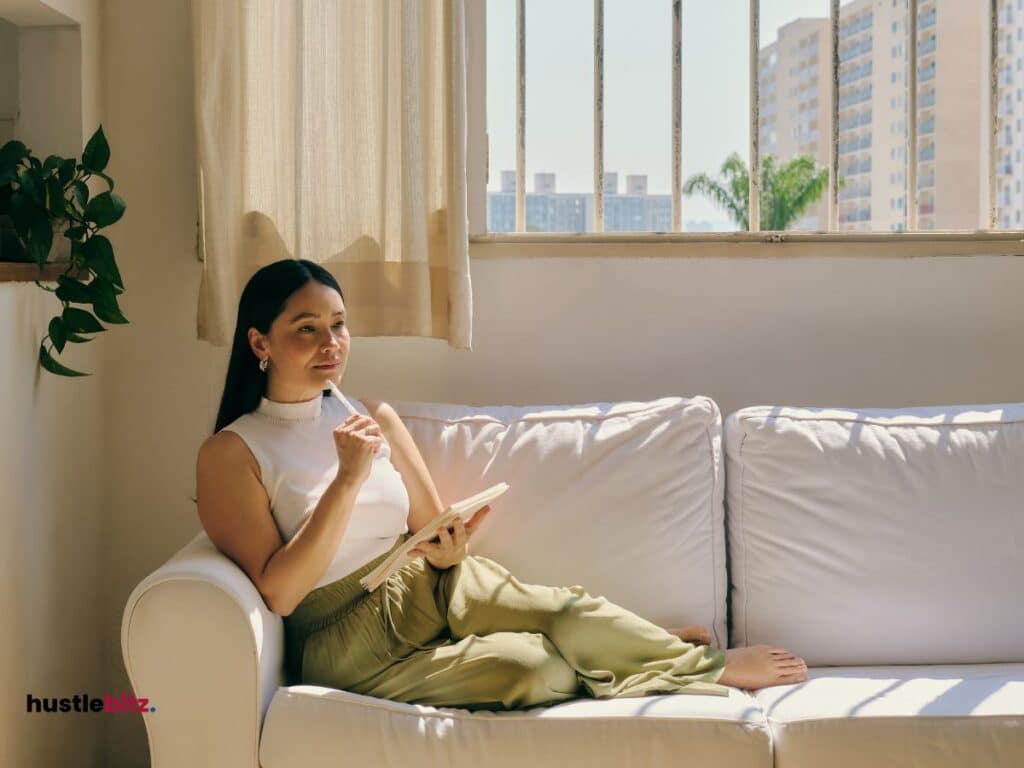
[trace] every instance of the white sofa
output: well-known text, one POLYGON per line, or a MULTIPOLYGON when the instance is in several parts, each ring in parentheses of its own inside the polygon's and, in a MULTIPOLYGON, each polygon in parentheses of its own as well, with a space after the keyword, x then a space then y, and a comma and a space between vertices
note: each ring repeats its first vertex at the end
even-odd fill
POLYGON ((527 711, 479 712, 393 702, 283 679, 283 627, 241 570, 214 548, 203 531, 139 584, 126 603, 121 648, 134 691, 157 709, 143 715, 155 768, 316 768, 320 766, 604 766, 677 764, 739 768, 1024 766, 1024 556, 1024 403, 863 411, 751 406, 725 418, 709 397, 665 397, 654 401, 523 407, 487 407, 407 402, 392 403, 414 436, 444 499, 453 500, 502 480, 511 484, 472 541, 471 551, 500 561, 523 581, 584 586, 663 626, 708 625, 718 648, 765 643, 787 647, 810 665, 807 682, 750 692, 733 688, 727 697, 678 694, 611 700, 580 699, 527 711))

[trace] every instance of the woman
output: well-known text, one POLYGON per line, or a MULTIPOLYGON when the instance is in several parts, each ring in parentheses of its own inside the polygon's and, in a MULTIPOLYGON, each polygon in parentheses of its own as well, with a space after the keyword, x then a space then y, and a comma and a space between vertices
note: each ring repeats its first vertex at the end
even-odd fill
POLYGON ((288 259, 265 266, 253 275, 241 295, 226 381, 214 432, 201 447, 197 462, 197 504, 202 524, 214 544, 248 574, 271 610, 284 618, 288 674, 291 679, 399 701, 476 709, 519 709, 580 697, 608 698, 670 693, 728 695, 728 685, 752 689, 806 680, 806 664, 782 648, 763 645, 725 650, 711 648, 707 629, 697 626, 666 630, 582 588, 523 584, 493 559, 468 554, 468 540, 488 514, 489 506, 413 551, 417 556, 374 592, 366 593, 358 581, 445 508, 411 436, 393 409, 383 402, 349 400, 338 387, 351 350, 343 292, 331 274, 314 262, 288 259))

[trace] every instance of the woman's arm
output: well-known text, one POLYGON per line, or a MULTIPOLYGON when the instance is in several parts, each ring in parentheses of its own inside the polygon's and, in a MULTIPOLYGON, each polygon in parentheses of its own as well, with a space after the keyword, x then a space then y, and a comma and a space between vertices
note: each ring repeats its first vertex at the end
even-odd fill
POLYGON ((423 458, 407 428, 392 407, 385 402, 368 400, 362 402, 381 428, 391 448, 391 462, 402 477, 410 499, 408 526, 411 533, 415 534, 433 519, 441 515, 446 507, 442 501, 423 458))
POLYGON ((282 616, 288 616, 326 572, 351 517, 359 488, 358 484, 343 478, 335 478, 326 489, 316 507, 289 542, 284 543, 273 519, 268 496, 262 483, 257 462, 239 436, 223 429, 206 440, 200 449, 197 461, 197 501, 199 518, 210 539, 218 549, 245 571, 260 592, 270 610, 282 616))

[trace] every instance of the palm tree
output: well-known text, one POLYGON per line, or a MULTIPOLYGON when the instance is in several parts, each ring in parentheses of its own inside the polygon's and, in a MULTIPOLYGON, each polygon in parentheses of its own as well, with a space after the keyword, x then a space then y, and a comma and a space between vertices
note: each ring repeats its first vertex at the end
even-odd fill
MULTIPOLYGON (((828 183, 828 168, 819 168, 811 155, 802 155, 777 168, 775 158, 769 154, 764 159, 761 172, 761 230, 786 230, 806 209, 820 198, 828 183)), ((683 187, 683 193, 689 196, 696 192, 704 194, 726 211, 731 220, 743 230, 749 230, 748 199, 749 171, 739 154, 734 152, 727 157, 720 170, 721 182, 702 173, 689 177, 683 187)), ((841 178, 839 187, 844 186, 841 178)))

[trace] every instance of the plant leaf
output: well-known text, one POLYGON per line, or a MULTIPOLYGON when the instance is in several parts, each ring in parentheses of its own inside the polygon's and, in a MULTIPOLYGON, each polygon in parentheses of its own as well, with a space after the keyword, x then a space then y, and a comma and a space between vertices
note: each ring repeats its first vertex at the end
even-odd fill
POLYGON ((15 166, 20 163, 22 159, 30 154, 30 152, 23 142, 16 140, 12 140, 5 143, 0 149, 0 169, 4 169, 15 166))
POLYGON ((46 181, 47 203, 47 208, 51 216, 58 219, 63 218, 64 214, 64 194, 63 187, 57 174, 50 176, 46 181))
POLYGON ((20 190, 12 194, 10 201, 9 215, 11 216, 16 231, 19 237, 23 242, 27 240, 31 222, 35 215, 36 209, 20 190))
POLYGON ((64 159, 57 155, 50 155, 44 160, 43 169, 48 170, 58 168, 63 163, 64 159))
POLYGON ((99 227, 104 227, 114 223, 121 218, 125 209, 125 203, 121 198, 109 192, 104 192, 96 196, 89 201, 85 210, 85 217, 93 222, 99 227))
POLYGON ((116 298, 116 293, 110 282, 104 278, 98 276, 89 284, 89 288, 92 295, 92 301, 101 300, 105 302, 116 298))
POLYGON ((74 158, 70 158, 63 161, 60 166, 58 173, 62 186, 66 185, 73 179, 75 172, 75 166, 76 162, 74 158))
POLYGON ((22 193, 27 196, 28 200, 34 203, 41 208, 45 207, 45 190, 44 183, 41 172, 33 168, 26 168, 19 172, 18 178, 22 193))
POLYGON ((54 348, 59 352, 63 351, 67 338, 61 317, 57 316, 52 318, 49 323, 48 332, 50 338, 53 343, 54 348))
POLYGON ((74 343, 84 343, 89 342, 93 339, 74 334, 76 333, 66 332, 66 341, 74 343))
POLYGON ((116 297, 109 296, 93 300, 93 308, 97 317, 106 322, 116 324, 125 324, 129 323, 128 319, 123 316, 117 303, 116 297))
POLYGON ((83 212, 89 197, 89 191, 87 185, 81 181, 75 181, 72 186, 74 198, 83 212))
POLYGON ((94 235, 81 246, 86 259, 86 265, 96 273, 98 277, 119 289, 124 290, 122 279, 115 262, 111 243, 107 238, 101 235, 94 235))
POLYGON ((52 245, 53 232, 50 220, 46 214, 36 212, 30 223, 28 236, 26 244, 33 259, 42 270, 49 255, 52 245))
POLYGON ((52 373, 59 375, 72 377, 79 376, 87 376, 92 374, 80 372, 66 367, 55 361, 41 343, 39 353, 39 359, 41 366, 52 373))
POLYGON ((59 286, 56 292, 56 297, 62 301, 77 303, 91 303, 95 300, 96 296, 91 287, 80 282, 65 275, 61 275, 57 278, 59 286))
POLYGON ((82 157, 82 163, 88 171, 98 174, 103 171, 109 161, 110 153, 109 146, 107 142, 101 124, 88 142, 84 150, 82 157))
POLYGON ((66 329, 69 333, 88 333, 101 332, 106 330, 91 313, 85 310, 72 307, 65 307, 62 317, 66 329))

